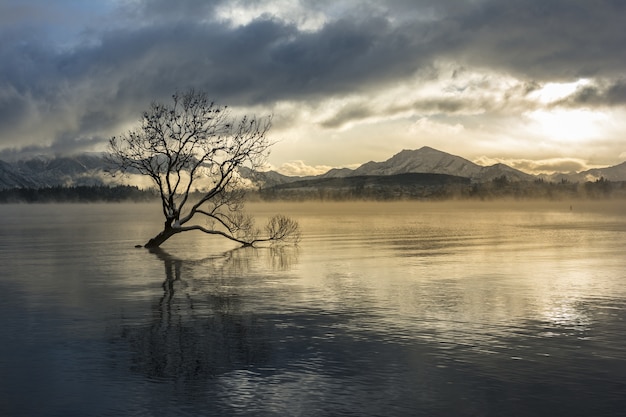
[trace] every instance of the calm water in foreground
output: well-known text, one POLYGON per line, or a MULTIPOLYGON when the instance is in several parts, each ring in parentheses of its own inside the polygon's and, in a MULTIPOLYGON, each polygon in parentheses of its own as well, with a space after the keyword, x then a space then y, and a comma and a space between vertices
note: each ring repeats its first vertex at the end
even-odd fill
POLYGON ((251 210, 263 217, 277 210, 300 220, 304 237, 298 247, 234 249, 230 242, 197 234, 174 237, 158 254, 132 247, 155 234, 161 223, 159 207, 148 205, 0 205, 0 416, 614 416, 626 414, 626 203, 575 203, 571 212, 569 202, 544 204, 431 204, 425 203, 252 205, 251 210))

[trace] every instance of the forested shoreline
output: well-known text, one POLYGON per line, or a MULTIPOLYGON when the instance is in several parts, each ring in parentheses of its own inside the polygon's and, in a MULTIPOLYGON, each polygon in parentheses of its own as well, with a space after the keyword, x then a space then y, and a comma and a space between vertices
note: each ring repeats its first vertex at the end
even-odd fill
POLYGON ((393 176, 367 177, 351 177, 297 182, 279 185, 259 190, 259 199, 266 201, 306 201, 310 200, 327 201, 361 200, 376 201, 414 200, 435 201, 442 201, 454 199, 483 200, 511 199, 528 200, 542 199, 548 200, 626 198, 626 181, 609 181, 603 178, 583 183, 565 181, 557 182, 550 182, 539 179, 532 181, 511 181, 505 175, 486 182, 472 183, 468 178, 431 174, 402 174, 393 176))
POLYGON ((151 190, 143 190, 135 186, 124 185, 108 186, 103 185, 85 186, 57 186, 37 188, 16 188, 0 190, 0 203, 6 204, 15 203, 61 203, 120 202, 144 202, 156 200, 157 194, 151 190))

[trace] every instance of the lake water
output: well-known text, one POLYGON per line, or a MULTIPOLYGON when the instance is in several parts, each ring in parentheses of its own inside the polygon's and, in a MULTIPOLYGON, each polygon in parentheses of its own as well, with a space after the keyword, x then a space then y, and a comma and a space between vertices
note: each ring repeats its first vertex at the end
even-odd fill
POLYGON ((298 247, 236 249, 229 241, 198 234, 177 235, 156 253, 134 248, 156 233, 161 224, 160 209, 153 205, 0 205, 0 416, 626 416, 626 202, 572 203, 535 204, 457 203, 400 203, 254 204, 250 208, 262 218, 277 210, 300 220, 304 236, 298 247))

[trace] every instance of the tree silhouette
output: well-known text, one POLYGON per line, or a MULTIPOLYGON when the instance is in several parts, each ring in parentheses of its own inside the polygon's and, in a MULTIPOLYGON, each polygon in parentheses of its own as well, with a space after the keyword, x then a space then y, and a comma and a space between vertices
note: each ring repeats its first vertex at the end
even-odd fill
POLYGON ((247 246, 263 241, 299 240, 299 223, 281 214, 271 218, 265 229, 266 235, 260 238, 260 231, 256 229, 252 218, 243 212, 244 193, 239 168, 246 167, 254 170, 263 164, 269 152, 270 143, 266 136, 271 124, 271 117, 259 119, 246 116, 236 119, 231 116, 227 107, 217 105, 208 99, 206 93, 191 90, 173 95, 173 104, 169 105, 155 102, 143 114, 139 127, 123 135, 111 138, 109 159, 118 172, 144 174, 152 180, 159 193, 165 220, 163 230, 144 245, 148 248, 158 247, 175 234, 187 231, 198 230, 208 234, 219 235, 247 246), (205 217, 205 226, 191 221, 197 217, 205 217), (195 201, 190 203, 190 197, 195 197, 195 201))

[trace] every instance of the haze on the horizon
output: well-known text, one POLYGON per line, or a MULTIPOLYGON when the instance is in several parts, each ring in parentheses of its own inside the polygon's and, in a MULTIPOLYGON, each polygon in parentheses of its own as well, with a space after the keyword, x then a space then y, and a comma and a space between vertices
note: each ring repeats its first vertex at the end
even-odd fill
POLYGON ((502 162, 528 172, 579 171, 596 166, 616 165, 626 159, 626 2, 619 0, 510 0, 387 0, 383 1, 319 0, 131 0, 95 0, 87 2, 68 0, 8 0, 0 3, 0 159, 45 154, 60 154, 103 150, 109 137, 130 129, 152 100, 168 100, 174 91, 194 88, 206 90, 220 104, 230 105, 236 112, 274 115, 271 139, 277 141, 268 162, 280 172, 291 175, 319 174, 333 167, 353 167, 369 160, 382 161, 401 150, 428 146, 484 164, 502 162))

